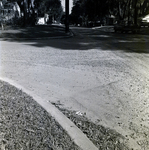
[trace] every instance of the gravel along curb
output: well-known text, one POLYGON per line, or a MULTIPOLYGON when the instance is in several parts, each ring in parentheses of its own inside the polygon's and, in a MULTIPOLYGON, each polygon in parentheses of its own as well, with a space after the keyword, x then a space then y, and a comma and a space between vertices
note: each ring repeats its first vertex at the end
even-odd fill
POLYGON ((16 84, 12 80, 2 78, 0 82, 0 141, 1 150, 33 150, 63 150, 99 150, 87 137, 81 130, 52 104, 48 102, 44 101, 40 98, 34 95, 22 87, 16 84), (9 84, 5 82, 11 83, 9 84))
POLYGON ((112 130, 108 128, 106 128, 100 125, 98 125, 92 122, 88 119, 87 118, 84 114, 79 111, 73 111, 63 108, 63 105, 59 102, 57 103, 53 103, 53 105, 54 105, 73 122, 74 122, 77 127, 91 140, 96 146, 100 150, 130 150, 130 148, 128 148, 128 142, 125 138, 125 137, 118 133, 114 130, 112 130))

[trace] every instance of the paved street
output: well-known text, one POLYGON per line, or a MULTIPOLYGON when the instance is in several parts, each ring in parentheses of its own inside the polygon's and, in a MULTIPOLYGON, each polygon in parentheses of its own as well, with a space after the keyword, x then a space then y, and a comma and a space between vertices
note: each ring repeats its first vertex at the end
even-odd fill
POLYGON ((45 101, 60 103, 65 108, 85 113, 88 118, 100 124, 115 130, 127 138, 130 146, 136 149, 140 149, 144 148, 149 149, 147 146, 149 142, 149 60, 149 36, 145 35, 125 34, 109 32, 104 32, 99 29, 91 29, 72 27, 72 31, 74 32, 74 37, 61 39, 37 40, 27 41, 13 40, 9 39, 0 41, 0 76, 6 78, 10 79, 29 90, 35 95, 39 96, 45 101))

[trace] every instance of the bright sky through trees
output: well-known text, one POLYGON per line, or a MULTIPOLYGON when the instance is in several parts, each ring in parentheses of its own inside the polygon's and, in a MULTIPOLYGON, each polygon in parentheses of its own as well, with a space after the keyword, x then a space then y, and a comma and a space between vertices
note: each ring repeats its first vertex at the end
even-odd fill
MULTIPOLYGON (((73 0, 69 0, 69 13, 71 13, 71 11, 73 4, 73 0)), ((62 5, 64 12, 65 10, 65 0, 61 0, 62 5)))

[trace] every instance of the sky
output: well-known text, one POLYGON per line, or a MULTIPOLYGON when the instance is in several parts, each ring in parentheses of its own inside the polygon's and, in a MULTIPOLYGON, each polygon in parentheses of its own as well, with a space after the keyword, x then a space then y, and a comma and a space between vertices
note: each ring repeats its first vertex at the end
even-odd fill
MULTIPOLYGON (((71 11, 73 4, 73 0, 69 0, 69 13, 71 13, 71 11)), ((61 0, 62 5, 64 12, 65 10, 65 0, 61 0)))

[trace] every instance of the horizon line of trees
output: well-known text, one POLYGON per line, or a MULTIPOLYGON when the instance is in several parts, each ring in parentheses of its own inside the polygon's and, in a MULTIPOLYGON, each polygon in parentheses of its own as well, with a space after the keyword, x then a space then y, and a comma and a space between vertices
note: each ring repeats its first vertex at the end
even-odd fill
MULTIPOLYGON (((149 14, 149 0, 73 0, 74 2, 70 16, 70 22, 74 24, 81 24, 85 26, 90 22, 98 22, 103 23, 103 22, 105 18, 110 16, 114 16, 117 21, 121 23, 122 22, 124 22, 128 24, 132 23, 136 25, 140 22, 140 21, 145 15, 149 14)), ((48 14, 49 16, 49 23, 51 23, 53 19, 54 20, 58 21, 62 20, 64 24, 65 22, 65 15, 62 8, 61 1, 62 0, 10 0, 10 2, 17 2, 20 7, 21 11, 21 22, 20 20, 21 25, 35 25, 38 16, 44 16, 44 14, 48 14)), ((7 0, 2 0, 3 2, 7 2, 7 0)))
POLYGON ((5 4, 7 2, 17 2, 20 8, 21 12, 21 18, 13 18, 18 20, 17 24, 19 24, 23 26, 30 25, 35 25, 38 17, 42 17, 46 14, 48 14, 49 18, 49 23, 53 22, 51 21, 53 20, 60 21, 61 17, 63 13, 62 5, 60 0, 12 0, 6 1, 8 0, 3 0, 1 1, 5 4))
POLYGON ((149 14, 149 0, 74 0, 74 4, 70 17, 71 22, 77 24, 81 24, 81 23, 85 25, 90 21, 97 22, 95 21, 99 21, 102 22, 105 18, 110 16, 114 16, 117 21, 120 22, 124 22, 128 24, 132 23, 136 25, 140 23, 141 19, 148 14, 149 14))

